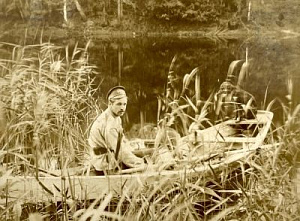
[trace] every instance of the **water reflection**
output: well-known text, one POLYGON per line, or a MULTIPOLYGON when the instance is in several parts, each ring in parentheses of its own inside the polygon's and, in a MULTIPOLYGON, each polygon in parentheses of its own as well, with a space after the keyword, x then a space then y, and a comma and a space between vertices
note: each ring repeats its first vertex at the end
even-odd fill
MULTIPOLYGON (((260 107, 265 108, 274 98, 278 98, 282 102, 288 103, 288 96, 290 91, 294 107, 299 101, 299 90, 295 90, 300 86, 299 78, 300 72, 298 62, 300 58, 300 54, 296 48, 299 47, 299 39, 273 39, 259 38, 248 41, 240 40, 233 40, 213 41, 209 39, 189 39, 167 38, 139 38, 137 39, 126 39, 114 41, 98 40, 93 40, 93 46, 90 50, 90 61, 98 66, 101 78, 104 78, 99 95, 101 95, 110 87, 119 83, 125 86, 129 93, 130 102, 128 109, 128 120, 130 124, 142 122, 156 122, 157 106, 157 95, 165 92, 168 70, 173 57, 177 54, 178 58, 175 65, 176 75, 181 78, 187 73, 191 72, 193 68, 199 67, 201 74, 201 95, 205 100, 216 89, 225 78, 231 61, 239 59, 245 59, 246 46, 248 47, 250 64, 250 75, 244 85, 245 89, 255 96, 260 107), (288 90, 288 77, 293 83, 293 90, 288 90)), ((274 108, 276 109, 280 107, 278 102, 274 108)))
MULTIPOLYGON (((150 122, 157 123, 157 96, 164 93, 167 81, 167 75, 170 64, 174 56, 178 56, 175 66, 176 77, 182 78, 186 73, 190 73, 195 67, 199 67, 201 74, 201 97, 206 100, 212 92, 216 89, 225 78, 231 61, 239 59, 245 59, 246 48, 248 48, 250 64, 250 75, 244 85, 245 89, 255 96, 259 107, 263 108, 275 98, 287 104, 290 98, 292 108, 299 104, 300 98, 299 90, 300 84, 300 69, 299 65, 300 55, 299 51, 300 43, 300 38, 281 39, 271 38, 254 38, 246 41, 234 39, 230 40, 210 39, 205 38, 201 39, 157 38, 140 38, 127 39, 92 39, 89 58, 89 63, 97 65, 99 74, 94 86, 100 85, 99 96, 104 97, 107 90, 117 84, 122 84, 127 88, 129 96, 128 116, 125 120, 127 130, 133 124, 150 122)), ((56 44, 63 45, 70 44, 70 51, 78 40, 81 46, 85 46, 86 40, 73 38, 53 40, 56 44)), ((278 102, 276 109, 281 108, 278 102)), ((281 119, 275 115, 275 119, 281 119)))

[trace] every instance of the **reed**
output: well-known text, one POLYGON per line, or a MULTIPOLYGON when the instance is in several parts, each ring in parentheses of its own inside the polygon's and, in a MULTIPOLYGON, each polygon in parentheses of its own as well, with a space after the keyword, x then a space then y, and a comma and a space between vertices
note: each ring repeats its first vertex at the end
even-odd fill
MULTIPOLYGON (((110 198, 114 209, 107 206, 106 211, 98 210, 97 217, 105 217, 117 220, 297 220, 300 214, 295 187, 292 181, 294 175, 292 172, 295 167, 299 150, 299 126, 300 104, 293 110, 281 102, 284 114, 285 123, 278 127, 274 126, 266 141, 270 148, 264 151, 259 151, 237 164, 235 168, 224 167, 216 175, 217 171, 211 170, 209 174, 201 174, 197 177, 190 177, 186 174, 183 178, 172 180, 167 179, 132 191, 124 191, 119 199, 110 198), (113 213, 113 216, 107 212, 113 213)), ((211 111, 212 101, 212 96, 203 103, 200 111, 189 97, 182 97, 185 103, 181 104, 179 100, 173 101, 169 99, 167 103, 169 112, 161 120, 155 143, 156 148, 167 144, 172 149, 176 149, 173 142, 169 141, 177 137, 171 133, 176 118, 180 119, 180 123, 188 126, 192 121, 199 125, 204 122, 211 125, 215 122, 208 121, 207 114, 211 111), (190 116, 185 112, 189 105, 196 112, 197 117, 190 116)), ((95 212, 86 208, 82 213, 84 217, 90 216, 94 218, 95 212)), ((267 106, 267 110, 272 110, 274 101, 267 106)), ((103 198, 100 204, 107 205, 107 201, 103 198)), ((173 97, 170 93, 173 88, 169 88, 168 97, 173 97)), ((200 161, 191 162, 197 165, 200 161)))
MULTIPOLYGON (((191 177, 187 174, 174 180, 162 179, 158 182, 139 187, 133 186, 126 187, 117 198, 108 190, 93 201, 77 201, 75 197, 67 198, 66 193, 61 204, 50 203, 33 205, 34 209, 25 214, 26 205, 19 199, 12 203, 7 202, 8 189, 5 178, 11 174, 36 174, 37 180, 41 169, 48 170, 56 168, 62 169, 64 180, 59 188, 63 194, 71 190, 65 190, 63 182, 70 180, 65 169, 83 162, 86 149, 86 131, 98 106, 93 96, 95 92, 92 77, 96 73, 93 66, 89 65, 87 49, 76 46, 71 53, 69 48, 58 47, 50 43, 43 43, 38 45, 21 46, 13 45, 11 60, 0 60, 1 68, 1 82, 5 82, 1 89, 1 118, 5 124, 4 131, 1 131, 1 145, 0 158, 2 163, 0 183, 1 201, 0 218, 19 220, 25 217, 34 221, 34 217, 56 220, 296 220, 300 214, 292 179, 300 144, 299 127, 300 104, 293 109, 283 104, 285 123, 274 129, 267 140, 275 151, 263 151, 253 154, 244 161, 237 164, 235 168, 221 167, 220 171, 213 170, 191 177)), ((191 97, 183 96, 178 100, 180 94, 176 88, 176 101, 170 99, 172 88, 170 82, 167 103, 169 112, 161 118, 155 146, 159 148, 164 144, 175 150, 180 139, 173 127, 180 120, 182 134, 187 134, 191 122, 204 126, 215 123, 209 121, 208 114, 211 110, 213 96, 199 105, 200 95, 197 96, 196 105, 191 97), (195 117, 187 114, 186 108, 194 109, 195 117)), ((194 160, 188 163, 195 167, 202 162, 194 160)), ((187 77, 183 89, 187 91, 187 77)), ((272 110, 273 101, 266 108, 272 110)), ((186 77, 193 76, 193 72, 186 77)))
POLYGON ((0 60, 1 64, 1 79, 4 83, 4 87, 1 87, 2 114, 5 118, 6 125, 1 137, 0 142, 3 150, 9 153, 6 157, 7 163, 16 163, 22 166, 23 170, 30 170, 26 163, 34 164, 38 167, 45 169, 52 169, 63 168, 65 163, 70 164, 81 161, 86 147, 85 140, 85 132, 90 121, 91 113, 97 109, 96 101, 91 97, 95 91, 92 86, 93 82, 91 77, 96 74, 94 66, 88 65, 87 48, 80 48, 76 45, 71 53, 67 45, 65 48, 56 46, 50 43, 42 43, 37 45, 29 45, 25 46, 11 45, 6 44, 7 47, 13 47, 10 60, 0 60), (25 162, 17 158, 17 154, 21 154, 26 160, 25 162))

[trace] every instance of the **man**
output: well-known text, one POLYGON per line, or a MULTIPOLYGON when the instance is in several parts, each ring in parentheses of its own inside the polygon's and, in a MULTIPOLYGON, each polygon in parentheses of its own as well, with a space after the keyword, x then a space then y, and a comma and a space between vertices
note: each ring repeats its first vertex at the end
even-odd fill
POLYGON ((234 77, 228 76, 226 80, 220 86, 219 90, 215 96, 215 112, 217 120, 222 120, 220 121, 231 119, 235 119, 239 120, 244 119, 251 119, 255 118, 257 110, 256 102, 254 97, 248 92, 234 85, 232 82, 234 77))
POLYGON ((126 95, 125 88, 121 86, 112 87, 107 94, 108 108, 98 116, 91 126, 88 142, 90 146, 91 162, 96 171, 107 171, 116 169, 119 165, 119 161, 123 163, 129 167, 138 167, 144 165, 143 159, 135 156, 130 150, 129 144, 123 137, 123 130, 121 121, 120 117, 124 115, 126 108, 128 99, 126 95))

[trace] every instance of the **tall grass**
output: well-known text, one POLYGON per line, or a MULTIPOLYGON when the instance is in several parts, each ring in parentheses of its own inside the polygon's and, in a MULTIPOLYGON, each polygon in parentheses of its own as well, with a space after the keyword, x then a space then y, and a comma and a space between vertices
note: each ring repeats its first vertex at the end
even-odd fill
POLYGON ((4 162, 8 165, 13 164, 15 168, 25 171, 30 170, 30 165, 34 165, 37 167, 48 170, 62 168, 67 165, 74 164, 80 162, 86 147, 85 134, 87 127, 90 122, 90 116, 97 108, 96 102, 92 96, 95 90, 92 87, 93 82, 92 77, 96 72, 93 66, 88 65, 88 43, 85 48, 80 48, 76 45, 72 51, 67 47, 59 47, 49 43, 43 43, 36 45, 19 46, 17 45, 10 45, 3 43, 6 47, 12 47, 11 59, 4 60, 0 60, 1 70, 0 78, 3 85, 0 89, 1 99, 1 111, 3 122, 5 122, 1 132, 1 150, 7 152, 4 162))
MULTIPOLYGON (((295 177, 295 171, 299 154, 300 146, 300 130, 299 128, 300 104, 292 111, 283 104, 286 121, 285 124, 273 131, 274 135, 281 145, 273 150, 261 155, 259 154, 253 158, 248 160, 247 163, 251 169, 248 173, 249 176, 248 181, 246 186, 242 187, 243 192, 243 196, 240 200, 239 210, 234 211, 228 218, 229 219, 239 217, 243 220, 297 220, 300 214, 297 192, 294 181, 295 177)), ((267 107, 271 109, 272 103, 267 107)), ((276 141, 270 140, 271 143, 276 141)))
MULTIPOLYGON (((213 169, 193 176, 188 174, 170 179, 160 177, 153 181, 140 186, 126 187, 118 197, 107 191, 91 202, 78 202, 74 199, 67 199, 60 205, 55 204, 43 205, 36 205, 32 212, 38 211, 46 217, 55 220, 211 220, 296 220, 300 214, 292 181, 292 172, 299 149, 299 115, 300 105, 293 110, 283 104, 286 124, 274 129, 266 141, 271 144, 271 148, 266 151, 261 150, 238 162, 232 167, 223 166, 217 171, 213 169)), ((50 169, 70 167, 81 162, 86 148, 86 130, 91 121, 91 117, 97 108, 96 102, 93 98, 94 90, 91 76, 95 74, 94 67, 88 64, 87 48, 74 47, 72 54, 69 48, 58 47, 49 43, 45 43, 37 45, 25 46, 10 45, 13 49, 11 60, 1 60, 1 107, 0 120, 6 125, 1 128, 1 148, 0 157, 3 166, 1 171, 0 186, 1 195, 5 196, 7 189, 4 178, 12 173, 19 174, 36 172, 38 177, 38 169, 50 169)), ((182 100, 178 101, 180 91, 175 91, 175 100, 170 99, 170 87, 165 102, 169 111, 162 118, 156 139, 156 148, 167 144, 173 151, 181 141, 173 127, 180 118, 180 132, 186 136, 192 121, 200 125, 205 122, 206 126, 212 124, 207 117, 212 105, 212 97, 205 101, 197 99, 196 104, 189 96, 181 96, 182 100), (194 112, 193 117, 187 113, 186 108, 191 108, 194 112)), ((17 199, 15 204, 6 203, 0 210, 0 218, 21 219, 20 210, 24 212, 24 208, 17 199)), ((189 78, 193 72, 185 78, 184 90, 187 90, 189 78)), ((195 167, 203 162, 189 162, 190 167, 195 167)), ((272 109, 272 101, 267 109, 272 109)))
MULTIPOLYGON (((297 201, 297 195, 293 181, 293 172, 299 151, 300 133, 299 125, 300 104, 293 110, 281 102, 284 112, 285 123, 278 127, 273 127, 265 142, 269 144, 269 148, 265 150, 259 150, 245 159, 238 162, 232 167, 223 166, 219 171, 212 170, 207 173, 200 173, 195 177, 191 177, 187 174, 183 177, 171 179, 157 179, 160 181, 124 193, 117 199, 110 198, 112 207, 107 207, 106 211, 91 207, 80 212, 79 220, 86 220, 87 216, 96 221, 100 217, 108 217, 118 220, 297 220, 300 214, 299 205, 297 201)), ((161 118, 155 146, 166 145, 171 146, 171 149, 176 149, 174 145, 178 144, 177 134, 172 133, 172 129, 176 123, 176 118, 179 119, 179 127, 184 134, 193 121, 199 125, 204 122, 209 125, 213 124, 207 117, 212 104, 212 98, 202 102, 201 109, 188 97, 181 97, 183 103, 179 102, 178 92, 169 87, 167 91, 167 98, 158 100, 164 103, 169 111, 161 118), (195 117, 188 115, 186 109, 190 107, 195 113, 195 117), (173 90, 176 100, 169 99, 173 90)), ((107 198, 103 197, 97 201, 101 205, 107 206, 107 198)), ((267 110, 272 111, 273 101, 268 105, 267 110)), ((159 115, 163 114, 158 110, 159 115)))

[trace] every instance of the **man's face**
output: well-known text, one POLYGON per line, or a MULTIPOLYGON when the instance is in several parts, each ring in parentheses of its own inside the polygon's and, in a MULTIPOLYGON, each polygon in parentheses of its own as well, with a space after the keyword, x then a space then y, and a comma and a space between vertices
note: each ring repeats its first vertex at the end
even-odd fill
POLYGON ((123 116, 126 110, 127 102, 127 98, 125 97, 114 101, 110 101, 109 104, 109 106, 114 115, 119 116, 123 116))

